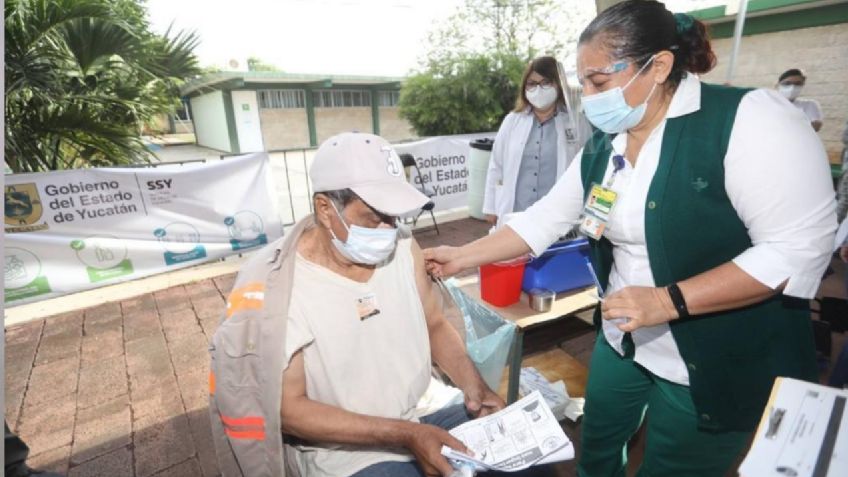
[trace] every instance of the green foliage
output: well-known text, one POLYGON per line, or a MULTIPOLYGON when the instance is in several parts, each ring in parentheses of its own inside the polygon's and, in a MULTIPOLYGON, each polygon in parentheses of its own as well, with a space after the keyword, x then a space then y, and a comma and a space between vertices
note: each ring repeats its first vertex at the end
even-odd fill
POLYGON ((185 79, 198 73, 196 58, 192 53, 199 40, 193 33, 153 34, 145 17, 145 10, 139 0, 7 0, 5 8, 6 61, 5 65, 6 163, 15 172, 25 172, 132 163, 149 161, 151 154, 139 137, 142 127, 158 115, 172 112, 179 104, 179 87, 185 79))
POLYGON ((256 57, 251 57, 247 59, 248 71, 267 71, 276 72, 281 70, 273 64, 267 63, 256 57))
POLYGON ((513 57, 501 57, 490 55, 469 55, 451 65, 452 69, 435 73, 431 71, 416 74, 406 80, 401 91, 400 108, 402 116, 409 120, 419 135, 425 136, 458 134, 489 131, 495 130, 507 112, 512 109, 523 68, 523 62, 513 57))
POLYGON ((420 70, 409 77, 401 87, 400 112, 421 136, 456 134, 496 130, 505 115, 513 108, 524 68, 530 60, 543 54, 551 54, 560 57, 566 45, 572 45, 576 40, 577 30, 572 23, 563 22, 576 14, 576 1, 535 0, 531 2, 517 2, 513 0, 466 0, 464 6, 443 24, 431 31, 428 40, 430 48, 420 62, 420 70), (571 8, 566 12, 565 3, 571 8))

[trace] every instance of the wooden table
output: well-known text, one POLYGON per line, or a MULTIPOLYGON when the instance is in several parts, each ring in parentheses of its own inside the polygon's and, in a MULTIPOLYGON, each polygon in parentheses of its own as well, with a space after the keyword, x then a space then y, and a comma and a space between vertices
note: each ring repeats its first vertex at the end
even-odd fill
MULTIPOLYGON (((530 308, 526 293, 522 293, 520 301, 507 307, 497 307, 485 301, 480 297, 479 282, 478 276, 470 276, 458 280, 459 289, 468 297, 482 304, 505 319, 516 325, 516 331, 510 354, 509 369, 507 389, 507 403, 511 403, 518 399, 519 377, 523 355, 524 334, 528 329, 560 320, 573 318, 576 313, 594 307, 598 302, 596 293, 593 287, 557 295, 550 311, 541 313, 535 311, 530 308)), ((545 353, 548 362, 551 356, 568 355, 564 352, 558 353, 554 352, 545 353)), ((561 378, 574 377, 572 373, 565 372, 561 378)), ((551 373, 538 369, 549 379, 551 373)), ((582 388, 585 384, 585 375, 583 381, 578 385, 582 388)))

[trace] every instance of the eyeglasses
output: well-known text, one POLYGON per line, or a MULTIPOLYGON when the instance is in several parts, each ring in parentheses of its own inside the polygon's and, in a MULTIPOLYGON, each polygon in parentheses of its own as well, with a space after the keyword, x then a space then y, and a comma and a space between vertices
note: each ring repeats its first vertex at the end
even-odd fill
POLYGON ((583 84, 587 78, 597 75, 611 75, 617 73, 626 69, 631 62, 629 61, 619 61, 602 68, 587 68, 584 75, 578 75, 578 80, 580 84, 583 84))
MULTIPOLYGON (((622 60, 615 62, 608 66, 600 68, 596 68, 590 67, 585 70, 585 75, 578 75, 578 80, 581 85, 583 85, 586 79, 596 75, 611 75, 623 71, 631 64, 636 63, 638 66, 638 63, 656 55, 654 54, 649 54, 644 56, 635 58, 628 60, 622 60)), ((679 48, 674 44, 669 50, 676 50, 679 48)))
POLYGON ((533 81, 528 80, 526 83, 526 89, 530 89, 534 88, 538 86, 547 87, 549 87, 553 85, 552 81, 547 79, 543 79, 543 80, 539 82, 533 81))

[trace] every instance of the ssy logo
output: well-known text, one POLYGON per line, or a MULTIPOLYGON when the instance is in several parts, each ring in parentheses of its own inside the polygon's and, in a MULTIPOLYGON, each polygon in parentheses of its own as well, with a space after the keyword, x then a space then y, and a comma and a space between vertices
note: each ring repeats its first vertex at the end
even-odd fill
POLYGON ((32 183, 10 185, 5 187, 5 224, 11 226, 20 226, 31 225, 35 223, 41 218, 42 212, 42 204, 35 184, 32 183))
POLYGON ((399 177, 402 172, 401 162, 399 157, 393 148, 389 146, 383 146, 380 151, 387 153, 386 161, 387 163, 387 171, 390 176, 395 177, 399 177))

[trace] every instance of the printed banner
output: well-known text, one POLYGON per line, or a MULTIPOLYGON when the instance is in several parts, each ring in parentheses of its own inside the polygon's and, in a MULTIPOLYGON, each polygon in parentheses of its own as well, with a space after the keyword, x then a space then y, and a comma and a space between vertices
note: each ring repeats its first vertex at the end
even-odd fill
POLYGON ((435 137, 408 143, 392 144, 399 154, 408 153, 413 155, 422 175, 413 169, 408 180, 421 191, 422 184, 427 194, 432 196, 436 211, 453 209, 467 206, 470 144, 471 141, 482 138, 494 138, 495 133, 473 134, 435 137))
POLYGON ((229 158, 215 162, 166 165, 153 168, 119 168, 85 169, 5 176, 5 302, 12 306, 216 260, 249 249, 257 248, 281 236, 282 226, 272 197, 267 154, 261 153, 229 158))

